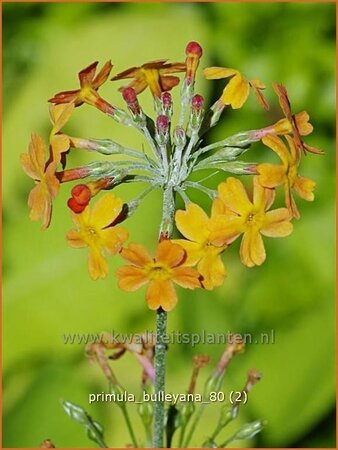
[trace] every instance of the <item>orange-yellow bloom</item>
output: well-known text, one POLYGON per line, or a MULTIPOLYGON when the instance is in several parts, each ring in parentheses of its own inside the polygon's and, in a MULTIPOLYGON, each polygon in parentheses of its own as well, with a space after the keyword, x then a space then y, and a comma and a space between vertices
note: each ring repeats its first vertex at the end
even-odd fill
POLYGON ((204 288, 210 290, 221 285, 226 275, 226 271, 220 255, 228 246, 224 244, 216 246, 211 243, 216 232, 224 227, 225 218, 220 215, 214 215, 213 212, 210 219, 202 208, 195 204, 189 203, 185 211, 181 210, 176 212, 175 219, 177 228, 186 239, 173 240, 187 251, 187 263, 190 265, 197 265, 197 269, 202 277, 202 284, 204 288))
POLYGON ((288 149, 283 141, 275 135, 271 134, 266 136, 262 139, 263 143, 274 151, 280 157, 282 164, 278 165, 266 163, 260 164, 256 167, 259 174, 258 178, 261 185, 267 188, 273 188, 283 184, 285 188, 285 193, 286 205, 294 218, 299 218, 300 215, 292 194, 293 188, 302 199, 309 201, 314 201, 314 196, 313 191, 315 187, 316 183, 312 180, 306 177, 302 177, 298 175, 298 168, 300 160, 300 154, 296 149, 294 141, 290 136, 286 136, 289 147, 288 149))
MULTIPOLYGON (((166 60, 158 60, 146 63, 139 67, 132 67, 118 74, 111 79, 114 81, 124 79, 133 78, 133 81, 126 87, 130 87, 134 89, 136 94, 143 92, 149 85, 149 87, 154 97, 160 98, 162 92, 169 91, 179 83, 179 79, 177 76, 167 75, 173 73, 183 72, 187 69, 185 63, 167 63, 166 60)), ((119 89, 121 91, 126 88, 123 87, 119 89)))
POLYGON ((274 199, 275 190, 264 188, 260 184, 256 175, 254 181, 253 200, 251 201, 241 181, 232 177, 228 178, 225 182, 221 183, 218 188, 219 198, 218 202, 221 201, 226 211, 225 217, 227 218, 228 225, 214 236, 212 243, 216 245, 220 245, 233 240, 243 234, 240 250, 240 257, 243 264, 249 267, 262 264, 265 260, 266 256, 262 235, 270 237, 283 237, 289 235, 292 231, 293 227, 290 222, 291 218, 290 214, 287 208, 281 208, 269 211, 274 199))
POLYGON ((108 264, 105 255, 105 251, 113 255, 117 253, 121 250, 123 243, 128 239, 128 232, 122 227, 113 225, 115 220, 122 211, 123 203, 121 199, 116 197, 114 193, 106 193, 95 204, 92 209, 88 205, 81 214, 72 213, 72 217, 76 228, 69 231, 67 235, 67 239, 70 246, 77 248, 89 247, 89 253, 88 264, 90 275, 92 279, 105 278, 108 273, 108 264))
POLYGON ((66 135, 60 132, 63 127, 67 122, 71 116, 73 112, 74 108, 74 103, 63 103, 65 104, 53 105, 50 106, 50 118, 53 126, 50 135, 50 142, 52 153, 52 159, 58 164, 61 160, 64 164, 64 154, 69 150, 70 144, 70 138, 66 135))
POLYGON ((132 292, 149 283, 146 294, 146 300, 150 309, 155 310, 161 307, 166 311, 172 310, 175 306, 178 300, 174 285, 175 283, 184 288, 193 289, 200 287, 199 274, 196 270, 186 265, 186 252, 182 247, 168 240, 164 240, 158 244, 155 257, 154 259, 143 246, 138 244, 130 244, 128 248, 122 249, 121 255, 125 260, 129 261, 132 265, 120 267, 117 271, 118 283, 120 288, 128 292, 132 292))
POLYGON ((42 220, 42 228, 45 229, 49 226, 52 212, 52 202, 59 190, 59 181, 55 174, 57 163, 52 161, 48 163, 46 155, 46 147, 42 137, 36 134, 32 134, 28 152, 29 153, 21 154, 20 158, 22 166, 27 175, 36 181, 37 185, 30 192, 28 200, 28 205, 31 210, 30 215, 30 220, 42 220))
POLYGON ((110 61, 107 61, 99 73, 95 77, 95 74, 98 62, 93 63, 81 71, 79 73, 80 89, 60 92, 48 101, 57 104, 69 103, 73 102, 76 107, 86 103, 96 107, 107 114, 113 114, 115 109, 115 108, 102 98, 97 92, 99 88, 108 78, 112 68, 113 67, 110 61))
POLYGON ((282 110, 287 120, 291 126, 290 132, 292 132, 293 138, 296 144, 296 149, 299 153, 303 150, 304 153, 309 152, 317 154, 323 154, 323 151, 314 147, 308 145, 303 142, 301 138, 302 135, 307 135, 311 133, 313 129, 312 125, 308 123, 309 117, 307 113, 303 111, 301 118, 298 117, 292 114, 290 101, 288 95, 286 88, 282 84, 274 83, 273 87, 279 99, 279 103, 282 110))
POLYGON ((223 91, 220 101, 223 105, 229 105, 234 109, 241 108, 248 99, 250 88, 253 90, 259 103, 264 109, 268 110, 269 106, 261 91, 267 87, 258 79, 247 80, 237 69, 218 67, 205 68, 203 72, 207 79, 217 79, 230 78, 230 80, 223 91))

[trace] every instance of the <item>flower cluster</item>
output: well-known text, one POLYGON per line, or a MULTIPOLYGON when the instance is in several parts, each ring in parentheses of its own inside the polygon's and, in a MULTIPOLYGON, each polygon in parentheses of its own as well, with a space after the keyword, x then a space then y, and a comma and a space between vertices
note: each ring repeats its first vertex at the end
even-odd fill
POLYGON ((119 255, 130 264, 118 268, 117 275, 119 287, 126 291, 134 291, 147 284, 146 300, 150 309, 172 310, 177 302, 175 284, 185 288, 211 290, 222 285, 227 273, 221 256, 235 240, 241 238, 240 260, 246 267, 260 266, 266 259, 263 237, 286 237, 293 231, 292 219, 300 219, 300 213, 294 198, 294 192, 307 202, 314 199, 315 182, 299 173, 303 155, 307 153, 323 154, 323 152, 303 142, 303 138, 313 131, 307 112, 293 113, 286 88, 277 82, 273 86, 283 114, 279 121, 264 128, 238 132, 219 141, 208 143, 208 132, 217 125, 225 108, 239 109, 246 103, 251 89, 256 95, 259 105, 268 110, 270 106, 263 93, 267 86, 258 79, 245 77, 238 69, 222 67, 206 67, 202 72, 208 80, 225 79, 225 86, 219 99, 211 107, 206 107, 204 97, 195 91, 195 81, 203 50, 197 42, 189 42, 186 48, 185 61, 172 63, 161 59, 130 68, 113 76, 112 81, 129 80, 129 85, 119 87, 128 110, 112 104, 98 93, 99 87, 108 80, 113 66, 109 60, 96 75, 98 61, 79 72, 80 87, 74 90, 59 92, 49 100, 52 126, 48 149, 41 136, 33 134, 27 153, 20 156, 23 168, 36 184, 29 195, 28 203, 31 220, 42 220, 42 228, 47 228, 51 220, 53 202, 64 182, 78 182, 72 186, 68 202, 75 228, 67 233, 68 244, 75 248, 87 247, 89 251, 88 266, 92 279, 105 278, 108 273, 107 255, 119 255), (96 108, 123 126, 135 128, 147 143, 149 152, 125 147, 109 139, 76 137, 65 134, 63 129, 77 108, 84 104, 96 108), (140 244, 131 242, 127 247, 128 233, 123 224, 136 210, 141 201, 154 189, 161 189, 163 196, 163 210, 158 243, 154 256, 140 244), (111 156, 118 155, 118 159, 99 160, 74 168, 67 168, 67 154, 75 149, 111 156), (148 187, 136 198, 127 203, 110 191, 122 183, 147 183, 148 187), (244 161, 239 158, 255 143, 261 143, 261 149, 268 148, 267 157, 276 154, 280 161, 257 163, 244 161), (151 118, 146 115, 139 101, 139 95, 148 88, 153 96, 155 117, 151 118), (188 197, 190 189, 198 190, 210 198, 210 214, 188 197), (181 97, 180 112, 177 124, 173 123, 173 103, 170 90, 179 85, 181 97), (205 186, 204 182, 220 171, 224 173, 224 181, 212 189, 205 186), (275 206, 276 189, 284 189, 283 205, 275 206), (192 175, 205 170, 210 174, 198 181, 192 175), (176 196, 183 198, 184 209, 176 210, 176 196), (252 179, 252 187, 237 178, 246 175, 252 179), (173 235, 175 225, 181 237, 173 235), (94 203, 92 199, 99 194, 100 198, 94 203))

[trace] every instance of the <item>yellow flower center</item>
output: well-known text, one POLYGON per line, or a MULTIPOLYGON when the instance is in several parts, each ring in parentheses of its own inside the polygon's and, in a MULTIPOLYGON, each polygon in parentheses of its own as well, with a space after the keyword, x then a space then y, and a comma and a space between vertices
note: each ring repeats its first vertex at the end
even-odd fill
POLYGON ((257 211, 253 210, 249 212, 245 218, 245 224, 247 227, 259 229, 263 227, 265 217, 265 213, 262 211, 257 211))
POLYGON ((88 226, 84 226, 82 230, 82 237, 85 242, 89 245, 93 245, 93 244, 98 242, 100 238, 98 231, 92 226, 90 225, 86 225, 88 226))
POLYGON ((149 264, 145 267, 146 276, 150 279, 153 280, 164 281, 172 278, 173 274, 173 273, 170 267, 162 263, 158 262, 154 262, 149 264))

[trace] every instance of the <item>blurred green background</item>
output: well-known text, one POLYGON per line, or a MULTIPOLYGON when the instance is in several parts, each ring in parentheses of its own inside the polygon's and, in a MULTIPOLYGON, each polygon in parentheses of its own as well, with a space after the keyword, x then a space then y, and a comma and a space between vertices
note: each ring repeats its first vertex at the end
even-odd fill
MULTIPOLYGON (((185 332, 223 332, 232 331, 257 333, 275 330, 275 343, 270 345, 252 345, 230 365, 224 389, 240 389, 244 384, 247 369, 254 367, 262 370, 263 378, 242 410, 240 423, 260 418, 268 420, 268 425, 256 439, 238 445, 268 447, 335 447, 335 359, 334 286, 335 88, 335 3, 312 3, 65 3, 3 3, 3 213, 4 234, 3 365, 3 447, 36 447, 45 438, 50 437, 58 447, 92 447, 81 427, 65 415, 58 401, 63 398, 82 405, 105 426, 106 439, 111 447, 123 446, 129 441, 118 409, 109 404, 88 404, 88 392, 101 392, 106 386, 100 371, 85 360, 82 345, 63 345, 62 333, 94 333, 102 331, 138 332, 154 329, 154 314, 145 307, 143 293, 127 294, 118 290, 113 275, 104 281, 93 282, 88 277, 85 251, 75 251, 66 245, 65 234, 72 226, 66 203, 71 186, 64 186, 55 204, 52 226, 46 233, 28 219, 27 194, 33 185, 20 168, 19 155, 27 149, 31 130, 48 137, 50 126, 46 100, 60 90, 76 88, 78 71, 93 61, 113 58, 114 73, 153 59, 183 60, 185 44, 190 40, 198 40, 205 50, 201 66, 214 65, 234 67, 269 84, 277 80, 284 83, 289 91, 294 111, 308 110, 316 131, 305 141, 326 151, 324 158, 310 155, 303 159, 302 173, 318 181, 314 204, 298 201, 302 216, 291 237, 281 240, 266 239, 268 258, 262 267, 249 270, 240 264, 238 256, 239 241, 224 256, 229 275, 223 286, 212 292, 180 292, 180 302, 169 318, 169 329, 185 332)), ((66 129, 72 135, 87 137, 107 137, 135 148, 141 148, 140 135, 118 125, 92 108, 84 106, 77 110, 66 129)), ((282 117, 273 90, 269 88, 266 94, 272 105, 269 113, 262 111, 252 97, 242 110, 227 112, 209 140, 213 140, 241 130, 265 126, 282 117)), ((197 352, 209 353, 214 364, 223 349, 222 345, 200 345, 195 348, 177 344, 168 351, 168 392, 183 392, 188 385, 192 355, 197 352)), ((132 239, 154 248, 161 208, 159 193, 153 193, 142 205, 128 225, 132 239)), ((138 392, 141 371, 129 354, 114 366, 117 375, 131 392, 138 392)), ((199 446, 211 428, 217 412, 216 406, 204 418, 192 445, 199 446)), ((196 85, 209 101, 217 99, 223 83, 202 81, 196 85)), ((108 100, 123 106, 115 84, 107 82, 101 92, 108 100)), ((263 146, 258 143, 248 155, 249 160, 263 160, 263 146)), ((118 193, 127 200, 136 194, 137 187, 120 187, 118 193)), ((88 155, 70 156, 70 166, 89 160, 88 155)), ((130 408, 137 432, 141 436, 140 423, 132 404, 130 408)), ((151 111, 150 93, 140 95, 147 111, 151 111)), ((112 271, 121 264, 117 259, 111 258, 112 271)), ((194 199, 207 206, 206 200, 195 195, 194 199)))

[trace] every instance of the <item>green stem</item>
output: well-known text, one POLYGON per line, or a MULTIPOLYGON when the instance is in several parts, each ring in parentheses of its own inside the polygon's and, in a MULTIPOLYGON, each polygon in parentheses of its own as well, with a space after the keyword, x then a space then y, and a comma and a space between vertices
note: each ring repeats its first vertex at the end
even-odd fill
POLYGON ((155 390, 156 400, 154 406, 154 440, 153 444, 154 448, 162 448, 163 446, 164 425, 165 415, 164 401, 158 399, 158 397, 161 392, 165 393, 165 369, 166 347, 164 340, 166 334, 167 314, 162 308, 158 308, 156 316, 156 335, 155 358, 155 390))
POLYGON ((137 448, 138 446, 138 444, 135 435, 130 419, 129 414, 127 410, 126 404, 120 405, 122 412, 123 416, 125 420, 129 433, 134 447, 137 448))
MULTIPOLYGON (((154 448, 161 448, 163 447, 165 412, 165 406, 164 401, 158 399, 160 392, 165 393, 165 370, 166 348, 165 340, 166 336, 167 318, 167 313, 160 307, 156 313, 156 333, 155 356, 155 395, 156 399, 154 405, 154 429, 153 444, 154 448)), ((172 186, 165 186, 163 194, 163 205, 162 218, 160 227, 159 238, 161 240, 170 238, 172 234, 175 209, 175 199, 172 186)))
POLYGON ((197 182, 190 181, 186 181, 183 186, 186 187, 190 187, 199 190, 204 193, 213 200, 214 199, 217 197, 217 191, 206 187, 202 185, 197 182))
POLYGON ((185 441, 183 449, 184 448, 188 448, 188 446, 190 442, 195 430, 198 423, 207 405, 208 404, 202 403, 197 411, 192 424, 189 431, 188 435, 185 441))

